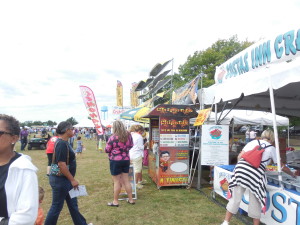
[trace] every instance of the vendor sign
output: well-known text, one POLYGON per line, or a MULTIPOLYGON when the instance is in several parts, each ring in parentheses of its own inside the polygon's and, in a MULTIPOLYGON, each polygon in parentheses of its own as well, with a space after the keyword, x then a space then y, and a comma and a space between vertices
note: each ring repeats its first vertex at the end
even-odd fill
POLYGON ((264 39, 241 52, 218 67, 216 69, 215 77, 215 81, 217 84, 229 81, 236 77, 252 71, 254 72, 262 68, 266 67, 266 65, 271 64, 292 60, 300 55, 300 29, 296 29, 294 30, 290 30, 283 33, 278 33, 278 35, 269 39, 264 39))
POLYGON ((201 165, 227 165, 229 160, 229 126, 227 125, 203 125, 202 127, 201 150, 201 165))
MULTIPOLYGON (((267 184, 267 204, 266 213, 261 215, 261 221, 266 224, 279 225, 300 225, 300 193, 294 191, 290 191, 287 189, 283 189, 267 184)), ((214 169, 214 191, 223 198, 227 199, 228 183, 229 183, 232 172, 217 166, 214 169)), ((248 190, 244 195, 240 206, 244 211, 248 212, 249 196, 248 190)))
POLYGON ((94 124, 96 131, 98 135, 102 135, 103 133, 103 129, 99 113, 97 106, 96 100, 93 92, 89 87, 85 86, 80 86, 81 96, 82 94, 83 101, 88 112, 88 115, 91 119, 94 124))
POLYGON ((200 111, 198 115, 194 124, 194 126, 199 126, 204 125, 202 124, 206 121, 210 114, 212 108, 210 108, 201 110, 200 111))

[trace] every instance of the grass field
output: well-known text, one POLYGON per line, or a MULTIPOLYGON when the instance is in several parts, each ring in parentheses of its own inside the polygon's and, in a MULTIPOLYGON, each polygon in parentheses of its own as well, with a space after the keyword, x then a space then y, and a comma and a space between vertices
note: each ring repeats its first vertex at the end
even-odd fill
MULTIPOLYGON (((129 205, 124 201, 120 202, 120 207, 109 207, 105 205, 112 200, 113 195, 112 188, 112 181, 109 170, 107 155, 96 150, 96 141, 92 140, 87 141, 83 140, 87 150, 83 152, 83 156, 77 159, 77 171, 76 178, 80 184, 86 185, 87 189, 89 195, 78 198, 80 211, 85 217, 88 223, 91 222, 95 225, 110 225, 114 224, 127 225, 147 224, 152 225, 166 224, 175 225, 218 225, 224 220, 225 208, 213 202, 209 196, 211 191, 208 186, 204 185, 200 192, 193 188, 188 190, 184 187, 163 187, 159 191, 148 176, 146 167, 143 171, 143 178, 148 181, 144 188, 138 191, 138 199, 135 205, 129 205)), ((27 150, 22 153, 30 155, 34 164, 39 168, 38 173, 39 183, 46 191, 44 202, 41 204, 46 216, 51 204, 51 190, 46 173, 47 157, 44 150, 27 150)), ((59 217, 58 225, 69 225, 73 224, 66 205, 59 217)), ((233 218, 231 225, 243 224, 240 220, 233 218)), ((223 205, 227 202, 219 197, 217 198, 223 205)), ((20 151, 19 142, 16 146, 16 151, 20 151)))

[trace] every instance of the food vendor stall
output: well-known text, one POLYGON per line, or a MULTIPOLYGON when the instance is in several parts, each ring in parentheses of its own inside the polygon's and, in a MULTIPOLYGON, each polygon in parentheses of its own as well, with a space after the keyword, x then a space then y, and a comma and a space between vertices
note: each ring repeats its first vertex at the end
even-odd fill
POLYGON ((156 184, 158 189, 163 186, 188 186, 189 162, 189 141, 190 137, 189 130, 189 121, 191 117, 194 117, 198 114, 193 106, 185 105, 170 105, 165 104, 157 106, 148 113, 144 118, 150 118, 149 131, 149 138, 148 171, 150 177, 156 184))
MULTIPOLYGON (((299 220, 300 212, 298 209, 300 198, 300 194, 296 188, 296 185, 289 186, 290 180, 282 173, 281 168, 280 156, 286 156, 280 153, 280 148, 276 122, 276 113, 287 116, 295 116, 300 117, 300 97, 299 93, 300 85, 300 49, 298 44, 300 40, 300 28, 279 33, 273 37, 264 39, 244 50, 216 68, 215 78, 216 84, 203 91, 206 96, 204 104, 215 104, 215 108, 227 108, 248 109, 272 112, 277 162, 277 173, 276 177, 269 177, 267 188, 268 193, 267 210, 266 215, 262 215, 262 221, 268 224, 300 224, 299 220), (225 102, 229 103, 223 107, 219 105, 225 102), (207 102, 212 99, 213 101, 207 102)), ((215 168, 215 175, 214 188, 218 194, 223 195, 230 177, 230 171, 223 170, 219 166, 215 168), (219 193, 217 187, 222 190, 219 193)), ((244 195, 243 203, 247 204, 247 195, 244 195)), ((246 212, 247 207, 242 206, 246 212)))
MULTIPOLYGON (((295 181, 292 185, 290 184, 293 179, 292 177, 284 173, 283 172, 283 177, 284 189, 279 186, 278 176, 276 171, 270 171, 266 172, 268 181, 267 186, 267 202, 266 213, 261 215, 261 221, 266 224, 270 224, 275 225, 284 224, 288 225, 295 224, 297 225, 300 224, 300 181, 295 180, 295 181)), ((228 186, 232 172, 234 169, 234 165, 228 165, 224 166, 216 166, 214 169, 214 192, 226 199, 227 197, 228 186)), ((240 207, 246 212, 248 211, 248 206, 249 196, 247 190, 243 197, 240 207)))

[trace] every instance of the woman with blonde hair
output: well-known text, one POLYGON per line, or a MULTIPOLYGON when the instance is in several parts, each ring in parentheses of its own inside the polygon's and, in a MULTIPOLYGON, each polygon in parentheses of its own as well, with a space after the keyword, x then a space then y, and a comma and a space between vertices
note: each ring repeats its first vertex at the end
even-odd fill
POLYGON ((132 197, 132 188, 130 183, 128 174, 129 174, 130 161, 129 152, 133 145, 131 134, 127 131, 124 125, 121 121, 114 121, 113 126, 113 133, 107 142, 106 149, 105 147, 105 152, 108 153, 110 164, 110 171, 113 179, 114 185, 114 200, 106 205, 108 206, 117 207, 119 206, 118 200, 121 189, 121 182, 124 186, 128 196, 128 200, 127 202, 131 204, 135 204, 132 197))
MULTIPOLYGON (((228 225, 231 219, 232 215, 237 213, 241 201, 244 193, 246 189, 249 190, 249 195, 248 216, 253 218, 253 225, 259 225, 260 223, 261 211, 264 211, 266 206, 266 181, 265 174, 266 166, 271 163, 271 158, 274 163, 278 162, 277 161, 276 156, 276 149, 272 145, 274 141, 274 134, 272 130, 268 129, 262 133, 260 140, 254 140, 250 142, 246 145, 238 156, 238 162, 233 172, 228 188, 229 189, 228 194, 229 201, 226 208, 227 210, 224 221, 221 225, 228 225), (258 145, 264 146, 265 151, 263 153, 261 162, 259 167, 257 169, 251 165, 245 160, 243 158, 243 154, 248 151, 254 149, 258 145)), ((295 175, 286 167, 281 163, 283 171, 293 176, 295 175)))

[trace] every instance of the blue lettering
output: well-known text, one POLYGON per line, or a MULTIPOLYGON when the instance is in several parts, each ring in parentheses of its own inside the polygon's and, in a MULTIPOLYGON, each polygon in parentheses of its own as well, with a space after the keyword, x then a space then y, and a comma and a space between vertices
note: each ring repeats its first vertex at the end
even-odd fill
POLYGON ((290 51, 293 55, 295 55, 297 51, 296 50, 296 49, 293 44, 294 38, 294 30, 288 32, 283 35, 283 39, 285 40, 285 55, 290 55, 290 51))
POLYGON ((244 203, 248 205, 249 203, 250 202, 245 199, 245 195, 243 195, 242 200, 244 203))
POLYGON ((248 52, 244 55, 244 59, 245 67, 244 65, 245 72, 248 72, 249 71, 248 58, 248 52))
POLYGON ((262 47, 260 44, 259 46, 255 48, 255 66, 258 67, 262 65, 262 57, 263 59, 262 54, 262 47))
POLYGON ((255 52, 253 48, 251 51, 251 61, 252 69, 255 69, 255 53, 254 55, 255 52))
POLYGON ((283 47, 279 47, 279 43, 280 45, 283 39, 282 35, 278 35, 280 36, 277 36, 275 40, 274 47, 277 59, 280 59, 282 56, 284 49, 283 51, 283 47))
POLYGON ((272 197, 272 202, 274 207, 281 213, 282 217, 280 220, 275 214, 273 209, 271 215, 271 217, 276 221, 279 223, 282 223, 286 221, 287 217, 287 212, 285 208, 279 203, 278 204, 276 197, 277 199, 277 196, 281 198, 283 203, 285 203, 286 199, 285 195, 284 195, 280 193, 275 193, 272 197))
POLYGON ((227 79, 232 77, 231 76, 230 64, 227 64, 226 67, 227 73, 225 78, 227 79))
POLYGON ((270 41, 270 40, 266 42, 268 43, 263 43, 262 52, 263 60, 263 64, 265 65, 267 60, 268 63, 272 62, 271 61, 271 54, 270 45, 270 41))
POLYGON ((288 202, 289 206, 291 203, 295 203, 297 205, 296 214, 296 223, 294 224, 299 225, 300 225, 300 221, 298 219, 300 215, 300 211, 299 206, 300 202, 299 202, 292 198, 290 198, 288 202))
POLYGON ((236 67, 238 64, 239 59, 235 59, 233 63, 233 74, 235 77, 238 73, 237 69, 236 68, 236 67))
POLYGON ((300 28, 297 32, 297 36, 295 42, 296 47, 297 51, 300 51, 300 28))
POLYGON ((243 62, 243 60, 242 55, 239 59, 238 69, 239 71, 239 75, 245 73, 243 62))

